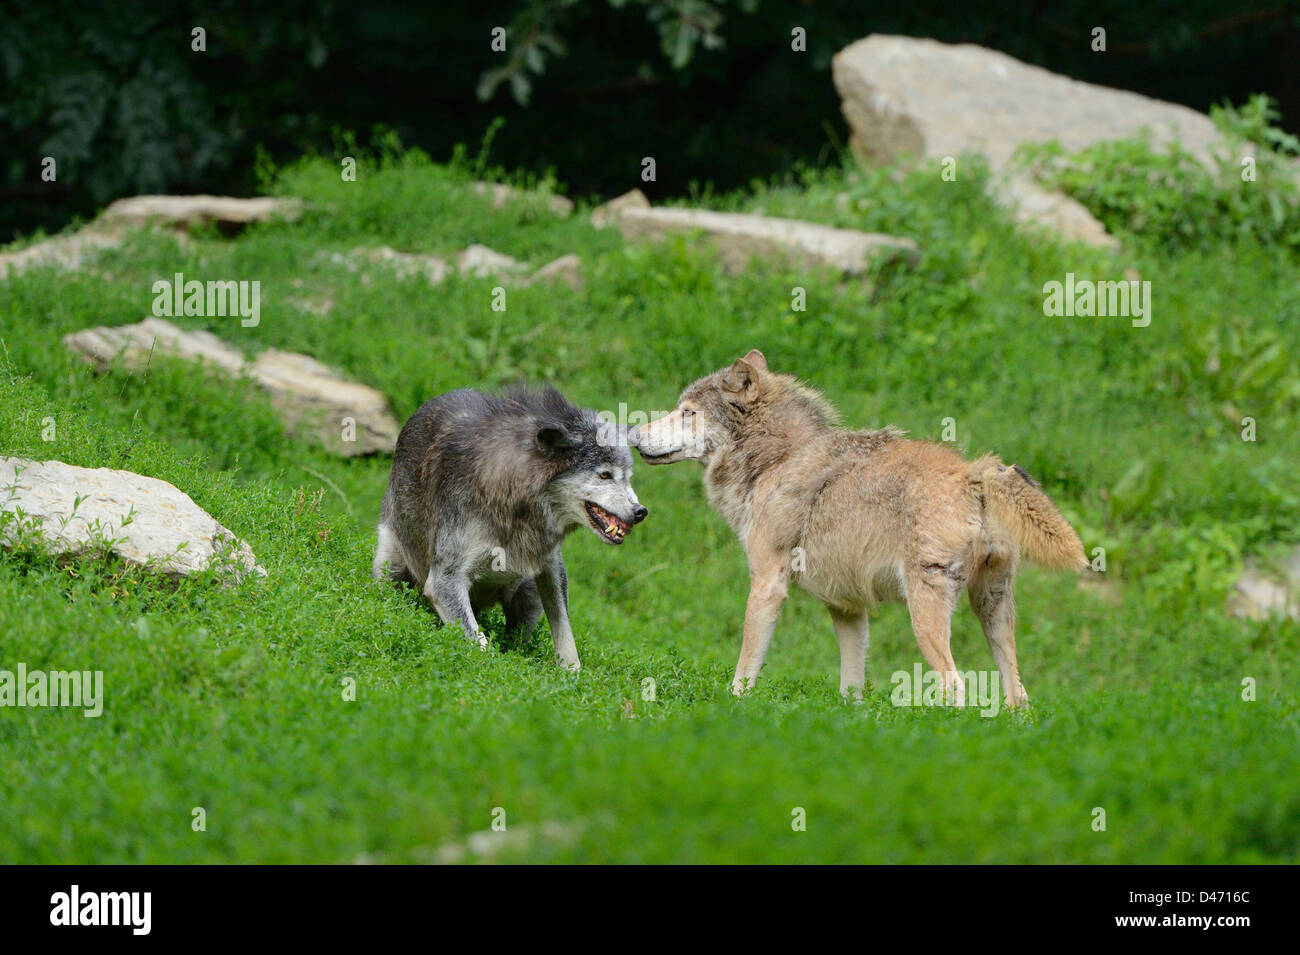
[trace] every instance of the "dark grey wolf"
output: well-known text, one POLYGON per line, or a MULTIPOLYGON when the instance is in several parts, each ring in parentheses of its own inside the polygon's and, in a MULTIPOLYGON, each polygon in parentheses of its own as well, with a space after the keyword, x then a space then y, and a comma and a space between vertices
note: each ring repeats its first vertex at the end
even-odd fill
POLYGON ((841 692, 861 697, 869 636, 868 611, 881 600, 907 603, 915 636, 927 663, 942 676, 946 696, 960 706, 965 694, 950 651, 950 618, 961 590, 966 589, 998 667, 1008 707, 1029 700, 1019 676, 1014 633, 1013 577, 1022 555, 1045 565, 1080 570, 1087 566, 1081 542, 1052 502, 1019 466, 1006 467, 992 454, 969 463, 947 446, 906 439, 899 430, 853 431, 838 427, 837 414, 821 395, 791 376, 771 372, 758 350, 685 388, 673 413, 632 430, 628 438, 649 465, 690 459, 702 462, 708 498, 740 537, 747 554, 751 579, 741 651, 732 686, 737 695, 757 679, 792 578, 828 607, 841 649, 841 692))
POLYGON ((502 604, 508 628, 532 632, 544 609, 552 631, 558 663, 571 670, 581 667, 568 616, 568 582, 560 547, 566 534, 583 523, 607 543, 617 545, 647 514, 630 485, 633 463, 624 431, 600 419, 594 411, 573 406, 555 389, 515 389, 496 396, 467 389, 450 392, 426 402, 405 424, 398 439, 388 488, 382 503, 372 574, 419 586, 445 623, 458 622, 466 635, 487 646, 475 616, 491 605, 502 604))

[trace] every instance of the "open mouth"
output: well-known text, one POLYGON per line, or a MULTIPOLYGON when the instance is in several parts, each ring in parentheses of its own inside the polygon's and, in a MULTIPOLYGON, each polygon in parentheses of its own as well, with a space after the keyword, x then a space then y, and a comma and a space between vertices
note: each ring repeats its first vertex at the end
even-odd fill
POLYGON ((592 502, 586 501, 585 507, 591 526, 605 541, 616 545, 622 543, 626 535, 631 529, 631 525, 592 502))

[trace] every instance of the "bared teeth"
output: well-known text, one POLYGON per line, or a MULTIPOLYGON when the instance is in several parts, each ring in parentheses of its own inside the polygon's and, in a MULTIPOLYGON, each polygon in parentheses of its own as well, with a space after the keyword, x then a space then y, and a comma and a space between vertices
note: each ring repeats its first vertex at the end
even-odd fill
POLYGON ((611 540, 619 542, 623 540, 630 529, 626 523, 616 516, 592 502, 588 502, 588 511, 593 521, 593 528, 598 530, 611 540), (603 525, 596 522, 604 521, 603 525))

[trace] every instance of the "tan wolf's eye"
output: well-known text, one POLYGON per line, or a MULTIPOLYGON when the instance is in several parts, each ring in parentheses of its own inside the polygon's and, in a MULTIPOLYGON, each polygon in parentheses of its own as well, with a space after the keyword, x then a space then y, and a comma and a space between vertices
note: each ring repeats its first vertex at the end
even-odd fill
POLYGON ((683 417, 693 416, 696 414, 695 410, 687 408, 683 410, 683 417))

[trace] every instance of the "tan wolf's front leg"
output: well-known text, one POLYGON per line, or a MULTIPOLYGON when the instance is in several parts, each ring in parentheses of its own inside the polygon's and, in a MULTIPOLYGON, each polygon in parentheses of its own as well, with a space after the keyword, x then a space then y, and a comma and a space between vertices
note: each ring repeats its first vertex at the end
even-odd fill
POLYGON ((751 573, 751 589, 746 608, 742 646, 732 686, 732 692, 738 696, 755 683, 769 647, 780 612, 788 593, 788 573, 783 567, 768 571, 760 577, 751 573))

